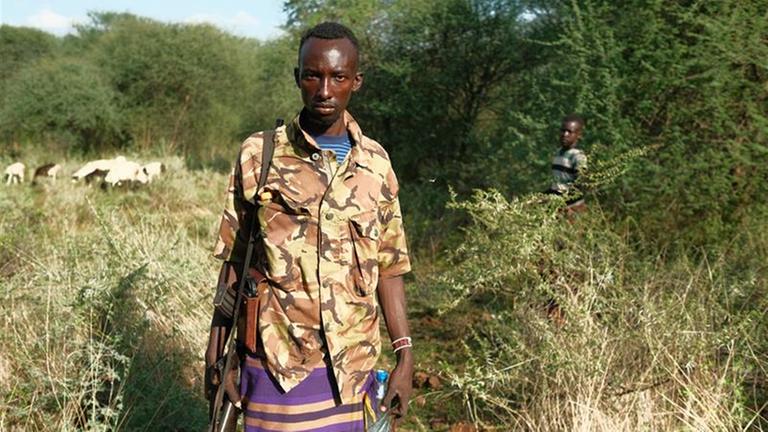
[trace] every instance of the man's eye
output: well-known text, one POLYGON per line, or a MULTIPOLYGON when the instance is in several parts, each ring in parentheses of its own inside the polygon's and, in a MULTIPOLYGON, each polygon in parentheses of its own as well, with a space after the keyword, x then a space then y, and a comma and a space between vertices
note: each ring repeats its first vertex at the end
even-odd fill
POLYGON ((334 79, 339 82, 346 80, 346 76, 340 75, 336 76, 335 75, 334 79))

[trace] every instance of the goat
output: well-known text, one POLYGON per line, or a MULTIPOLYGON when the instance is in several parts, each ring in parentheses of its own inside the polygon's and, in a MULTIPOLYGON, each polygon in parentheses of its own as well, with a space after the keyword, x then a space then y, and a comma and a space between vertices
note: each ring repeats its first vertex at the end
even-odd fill
POLYGON ((127 161, 124 156, 119 156, 113 159, 103 159, 88 162, 74 173, 72 175, 72 180, 77 181, 83 179, 88 184, 97 178, 104 179, 114 165, 127 161))
POLYGON ((142 168, 143 172, 146 174, 148 182, 152 182, 153 179, 166 171, 165 165, 160 162, 152 162, 145 164, 142 168))
POLYGON ((147 175, 139 164, 131 161, 123 160, 124 161, 114 163, 102 182, 102 188, 105 188, 109 186, 114 187, 120 186, 123 184, 136 184, 134 183, 146 184, 149 180, 147 175))
POLYGON ((25 165, 19 161, 8 166, 5 170, 4 174, 6 177, 6 185, 9 185, 17 183, 23 183, 25 174, 25 165))
POLYGON ((35 170, 33 175, 32 184, 36 183, 36 179, 39 177, 49 177, 55 180, 57 176, 61 169, 61 165, 53 163, 46 163, 35 170))

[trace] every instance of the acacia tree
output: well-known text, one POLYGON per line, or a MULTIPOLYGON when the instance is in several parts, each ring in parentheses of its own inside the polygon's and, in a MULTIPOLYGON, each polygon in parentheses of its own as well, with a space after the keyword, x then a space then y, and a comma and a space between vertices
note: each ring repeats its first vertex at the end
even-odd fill
POLYGON ((559 13, 565 23, 565 43, 575 60, 570 67, 580 78, 576 101, 594 122, 589 128, 602 144, 594 150, 609 157, 633 147, 649 147, 648 156, 634 162, 631 174, 623 176, 617 186, 606 195, 606 204, 620 217, 631 217, 644 225, 646 233, 664 243, 676 241, 683 237, 701 244, 717 244, 729 237, 747 207, 766 192, 763 179, 768 173, 765 164, 759 161, 764 158, 768 113, 768 67, 755 60, 768 56, 768 6, 760 2, 721 2, 717 3, 659 2, 631 4, 619 9, 609 1, 585 0, 571 2, 559 13))
POLYGON ((86 62, 63 58, 35 63, 25 68, 7 83, 7 100, 0 114, 0 129, 18 134, 31 139, 46 139, 59 142, 64 146, 71 146, 70 150, 88 151, 98 148, 105 148, 120 142, 121 122, 116 102, 117 96, 101 76, 97 68, 86 62))
POLYGON ((0 26, 0 58, 4 59, 0 65, 0 83, 3 83, 12 77, 20 69, 26 65, 40 58, 52 55, 58 47, 58 40, 52 35, 36 29, 20 27, 15 27, 4 24, 0 26))
POLYGON ((394 1, 385 2, 313 1, 291 0, 284 5, 290 17, 288 27, 298 33, 302 29, 323 19, 340 20, 353 27, 362 43, 362 68, 368 78, 360 98, 353 100, 353 109, 364 119, 369 133, 379 137, 392 153, 396 163, 407 177, 412 178, 440 175, 447 177, 464 171, 464 165, 471 157, 478 134, 506 108, 500 105, 499 95, 507 91, 511 79, 523 69, 538 64, 539 57, 531 45, 525 43, 526 29, 520 18, 524 8, 519 2, 506 0, 394 1), (456 162, 455 167, 445 171, 456 162))
POLYGON ((162 24, 151 20, 128 15, 109 16, 103 21, 95 14, 93 28, 83 29, 83 33, 91 37, 96 34, 92 55, 96 63, 100 65, 112 86, 121 96, 122 108, 127 118, 128 132, 139 147, 143 149, 163 142, 167 151, 178 150, 185 154, 195 152, 217 140, 231 139, 241 120, 240 113, 234 106, 238 94, 244 84, 244 78, 237 67, 239 60, 238 41, 213 27, 205 25, 162 24))

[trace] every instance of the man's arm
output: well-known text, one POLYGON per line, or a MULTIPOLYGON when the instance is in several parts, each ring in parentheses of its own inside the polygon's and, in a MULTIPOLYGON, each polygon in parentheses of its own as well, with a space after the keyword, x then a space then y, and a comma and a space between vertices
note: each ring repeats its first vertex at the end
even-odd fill
MULTIPOLYGON (((217 291, 237 289, 239 272, 243 265, 235 265, 233 261, 242 260, 247 239, 243 237, 243 232, 249 232, 247 212, 249 204, 243 199, 242 186, 242 160, 248 160, 249 154, 241 149, 229 178, 223 214, 220 221, 219 231, 214 251, 214 256, 224 261, 221 267, 217 283, 217 291)), ((218 309, 214 308, 209 334, 209 339, 205 354, 205 396, 210 400, 214 396, 216 389, 222 382, 222 378, 215 366, 223 356, 226 349, 226 342, 233 325, 233 319, 218 309)))
MULTIPOLYGON (((407 318, 406 302, 404 284, 402 275, 389 278, 383 278, 379 280, 378 293, 378 298, 391 341, 411 336, 407 318)), ((393 399, 396 405, 392 408, 392 412, 396 417, 396 421, 407 414, 409 401, 412 391, 412 381, 414 364, 412 348, 408 347, 398 350, 397 355, 397 364, 391 374, 387 391, 382 403, 382 411, 392 406, 393 399)))

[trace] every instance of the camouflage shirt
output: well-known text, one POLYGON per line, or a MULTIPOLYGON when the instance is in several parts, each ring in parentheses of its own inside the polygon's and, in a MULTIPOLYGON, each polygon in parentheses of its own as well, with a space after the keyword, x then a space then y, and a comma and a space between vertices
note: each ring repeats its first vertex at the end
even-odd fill
POLYGON ((376 292, 379 278, 395 277, 411 271, 398 197, 398 184, 387 153, 378 143, 364 136, 355 120, 346 112, 344 118, 353 147, 340 165, 331 151, 322 151, 310 135, 301 129, 298 116, 289 124, 274 131, 275 151, 265 186, 258 190, 263 140, 273 135, 269 132, 255 133, 243 142, 239 158, 230 178, 226 204, 214 253, 218 258, 235 262, 244 261, 247 214, 256 199, 259 205, 258 218, 263 238, 263 252, 269 287, 261 302, 258 327, 267 367, 286 392, 301 382, 315 367, 322 367, 325 353, 329 355, 342 400, 347 400, 361 389, 380 353, 380 339, 376 292))

